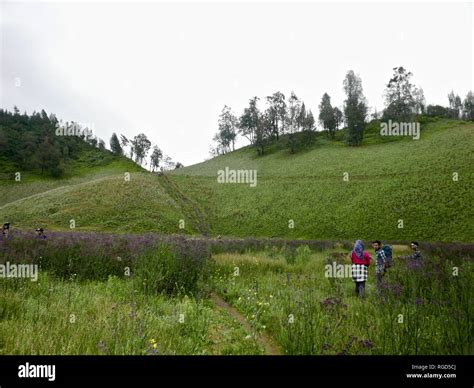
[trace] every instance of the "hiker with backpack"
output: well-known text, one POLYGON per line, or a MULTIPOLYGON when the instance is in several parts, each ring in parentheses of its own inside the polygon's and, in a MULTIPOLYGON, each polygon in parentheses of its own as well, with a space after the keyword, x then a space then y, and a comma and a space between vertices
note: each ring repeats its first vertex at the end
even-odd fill
POLYGON ((365 284, 368 278, 368 268, 370 265, 371 258, 367 251, 364 251, 364 247, 361 240, 356 240, 353 249, 351 253, 352 269, 352 277, 355 284, 355 292, 357 296, 361 297, 365 297, 365 284))
POLYGON ((386 267, 387 259, 384 250, 382 249, 382 245, 381 241, 377 240, 376 240, 372 242, 372 247, 374 248, 376 255, 376 278, 377 286, 380 286, 382 282, 383 277, 386 271, 386 267))

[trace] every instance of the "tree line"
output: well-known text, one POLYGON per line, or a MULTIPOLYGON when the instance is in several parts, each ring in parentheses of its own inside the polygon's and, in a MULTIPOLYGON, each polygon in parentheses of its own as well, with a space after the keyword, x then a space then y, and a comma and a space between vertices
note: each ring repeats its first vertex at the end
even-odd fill
MULTIPOLYGON (((362 142, 366 125, 372 120, 396 120, 400 122, 414 121, 420 115, 434 116, 455 119, 474 120, 474 95, 470 90, 463 101, 452 91, 448 94, 449 106, 427 105, 422 88, 414 85, 411 81, 413 74, 401 66, 393 68, 393 73, 384 90, 384 110, 379 113, 376 109, 369 116, 369 106, 363 93, 362 80, 353 70, 348 71, 343 81, 343 89, 346 97, 341 108, 332 105, 330 96, 324 92, 319 107, 318 121, 330 140, 334 139, 336 132, 345 126, 345 143, 351 146, 357 146, 362 142)), ((245 137, 257 151, 258 155, 264 155, 268 146, 284 136, 286 141, 279 143, 286 145, 292 154, 299 149, 313 145, 317 128, 312 111, 306 107, 305 103, 292 92, 288 98, 279 91, 264 98, 265 108, 261 111, 258 97, 251 98, 248 105, 240 116, 236 116, 230 107, 225 105, 218 119, 218 130, 214 136, 210 151, 212 157, 234 150, 238 136, 245 137)))
POLYGON ((113 132, 110 142, 110 152, 106 147, 105 141, 95 136, 88 127, 75 122, 62 122, 53 114, 47 114, 44 110, 30 114, 20 112, 16 105, 11 112, 0 108, 0 164, 3 171, 37 171, 42 174, 48 174, 54 177, 60 177, 65 173, 67 164, 72 160, 80 157, 81 152, 96 149, 100 151, 88 161, 94 163, 115 156, 126 156, 141 165, 149 165, 152 172, 157 170, 164 171, 184 167, 180 162, 176 163, 161 151, 158 146, 152 144, 143 133, 135 136, 129 140, 123 134, 120 139, 113 132))

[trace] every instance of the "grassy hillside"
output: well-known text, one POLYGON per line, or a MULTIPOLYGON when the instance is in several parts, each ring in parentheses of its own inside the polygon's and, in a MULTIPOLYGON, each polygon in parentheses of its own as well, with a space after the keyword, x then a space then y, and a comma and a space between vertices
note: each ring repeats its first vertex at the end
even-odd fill
MULTIPOLYGON (((145 171, 140 167, 129 159, 125 157, 114 156, 108 152, 101 151, 97 149, 91 149, 78 154, 78 158, 73 160, 69 161, 65 175, 61 178, 52 178, 47 175, 43 175, 38 171, 24 171, 20 169, 6 169, 1 170, 10 172, 3 175, 0 181, 1 206, 35 194, 42 193, 55 188, 77 184, 112 175, 122 174, 125 172, 141 172, 145 171), (14 182, 14 171, 21 171, 21 182, 14 182)), ((6 161, 0 162, 0 167, 5 168, 6 161)))
POLYGON ((474 157, 472 152, 474 123, 449 120, 433 120, 422 125, 421 139, 380 138, 376 124, 369 127, 363 145, 355 148, 346 147, 341 140, 343 135, 331 142, 319 133, 312 148, 293 154, 275 144, 269 147, 267 155, 258 158, 254 149, 246 148, 161 176, 149 173, 132 173, 130 182, 124 182, 123 173, 130 170, 127 166, 110 164, 90 170, 78 161, 78 176, 58 182, 42 180, 2 185, 0 195, 7 200, 0 205, 0 217, 24 228, 31 228, 40 224, 53 229, 69 229, 69 219, 74 218, 78 229, 118 231, 154 231, 168 233, 178 233, 180 220, 184 220, 186 233, 237 236, 272 236, 295 238, 330 239, 376 238, 394 240, 418 239, 428 241, 473 241, 472 208, 473 193, 472 188, 474 157), (217 171, 226 167, 233 169, 257 169, 257 187, 251 187, 247 184, 218 184, 217 171), (456 183, 451 177, 455 171, 460 175, 456 183), (346 171, 349 175, 349 182, 342 181, 346 171), (289 220, 294 220, 294 229, 289 228, 289 220), (399 219, 403 219, 403 228, 399 228, 399 219))
POLYGON ((363 238, 406 239, 414 238, 433 241, 473 241, 472 185, 474 158, 473 123, 444 120, 437 120, 422 126, 421 140, 396 138, 384 143, 373 127, 361 147, 349 148, 339 141, 333 142, 318 138, 314 149, 291 155, 286 150, 276 151, 264 157, 257 157, 253 149, 247 148, 174 172, 176 182, 185 190, 189 176, 197 178, 202 186, 211 187, 214 194, 212 232, 216 234, 271 236, 282 236, 298 238, 363 238), (258 187, 252 188, 244 184, 217 184, 217 171, 226 167, 233 169, 256 169, 258 176, 258 187), (453 171, 459 173, 459 180, 455 183, 452 178, 453 171), (344 172, 349 172, 349 182, 342 181, 344 172), (291 218, 295 224, 294 230, 287 226, 291 218), (398 219, 403 219, 403 229, 398 228, 398 219))

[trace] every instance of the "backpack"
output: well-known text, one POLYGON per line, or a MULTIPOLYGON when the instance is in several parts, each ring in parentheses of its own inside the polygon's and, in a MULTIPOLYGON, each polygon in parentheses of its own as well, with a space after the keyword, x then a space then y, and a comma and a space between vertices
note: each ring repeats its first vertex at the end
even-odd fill
POLYGON ((387 267, 390 267, 392 264, 392 248, 390 245, 386 244, 384 244, 383 248, 382 248, 387 259, 387 264, 386 262, 387 267))
POLYGON ((382 248, 384 252, 386 257, 392 257, 392 247, 390 245, 386 244, 384 244, 383 248, 382 248))

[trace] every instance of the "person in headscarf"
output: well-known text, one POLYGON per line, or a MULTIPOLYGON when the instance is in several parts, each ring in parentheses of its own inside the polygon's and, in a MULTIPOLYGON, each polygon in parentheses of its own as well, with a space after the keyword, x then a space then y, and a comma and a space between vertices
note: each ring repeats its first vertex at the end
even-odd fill
POLYGON ((361 297, 365 297, 365 284, 368 278, 368 268, 370 265, 371 258, 368 252, 364 251, 364 247, 361 240, 356 240, 354 247, 351 253, 352 269, 352 277, 355 284, 355 292, 357 296, 361 297))

